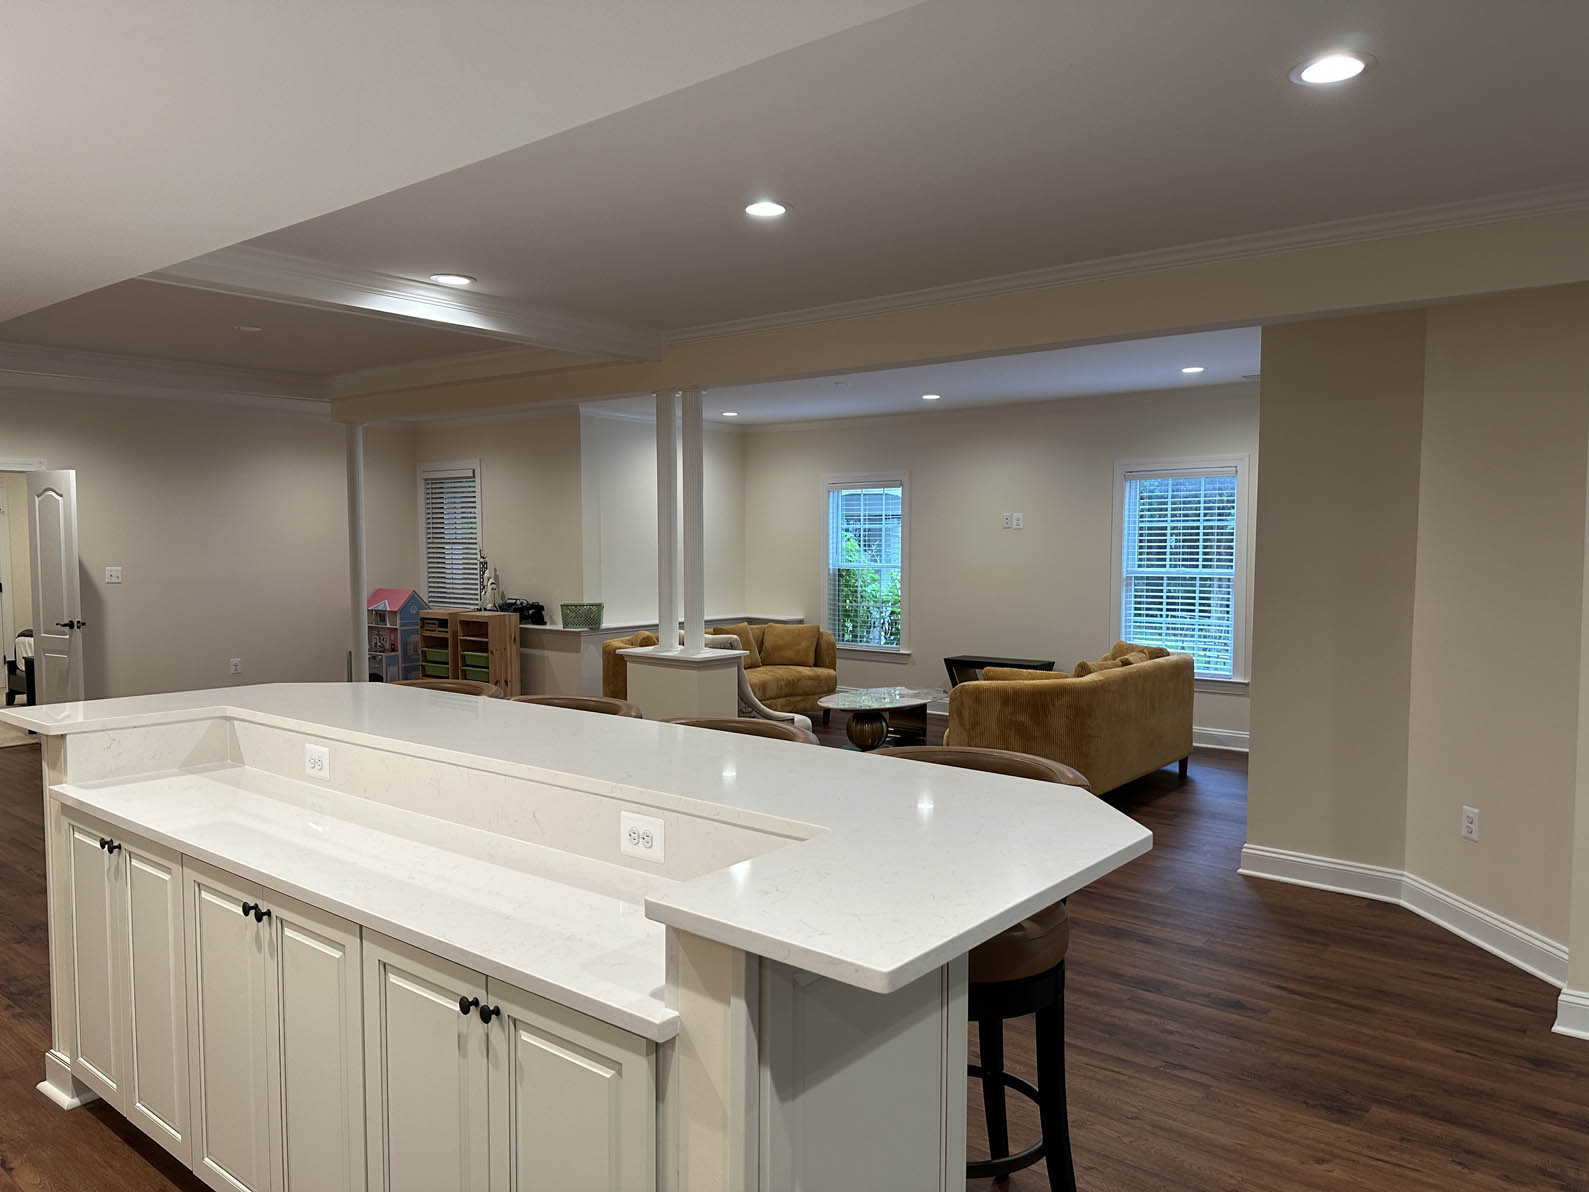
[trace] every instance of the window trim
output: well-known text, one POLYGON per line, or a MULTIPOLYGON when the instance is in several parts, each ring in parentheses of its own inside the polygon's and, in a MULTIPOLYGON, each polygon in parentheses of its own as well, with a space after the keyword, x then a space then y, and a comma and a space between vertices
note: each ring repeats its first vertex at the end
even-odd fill
POLYGON ((425 460, 416 464, 416 500, 418 516, 419 562, 419 592, 428 605, 432 602, 429 590, 428 543, 426 536, 425 500, 425 481, 427 477, 472 469, 474 477, 477 509, 477 549, 483 552, 485 539, 484 524, 484 499, 482 473, 479 458, 455 460, 425 460))
POLYGON ((1110 623, 1114 640, 1122 640, 1122 617, 1125 483, 1128 475, 1201 472, 1233 468, 1236 478, 1237 525, 1234 576, 1237 607, 1233 623, 1232 676, 1197 674, 1198 683, 1216 682, 1246 685, 1250 678, 1250 648, 1252 621, 1252 543, 1254 531, 1252 491, 1253 468, 1249 453, 1234 453, 1148 459, 1117 460, 1115 464, 1110 565, 1111 587, 1110 623))
POLYGON ((909 574, 911 521, 909 472, 903 469, 861 473, 828 474, 822 477, 820 512, 822 530, 819 535, 822 548, 821 565, 822 589, 819 601, 821 627, 834 635, 836 649, 841 656, 848 650, 862 651, 865 655, 908 656, 910 652, 909 629, 909 596, 911 584, 909 574), (840 642, 831 622, 828 595, 828 579, 830 551, 828 513, 830 494, 834 489, 895 486, 901 488, 900 591, 900 642, 896 647, 840 642))

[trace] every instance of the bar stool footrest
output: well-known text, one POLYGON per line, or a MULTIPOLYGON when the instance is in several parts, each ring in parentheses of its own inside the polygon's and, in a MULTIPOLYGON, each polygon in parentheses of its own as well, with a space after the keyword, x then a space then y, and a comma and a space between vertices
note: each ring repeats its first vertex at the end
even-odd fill
MULTIPOLYGON (((1017 1171, 1030 1167, 1045 1157, 1045 1145, 1043 1139, 1038 1141, 1020 1151, 1010 1155, 982 1160, 968 1160, 966 1167, 966 1179, 987 1179, 1002 1180, 1017 1171)), ((1004 1086, 1024 1096, 1035 1104, 1040 1105, 1040 1094, 1036 1087, 1022 1078, 1002 1071, 999 1075, 1004 1086)), ((968 1077, 980 1079, 988 1074, 980 1065, 968 1063, 968 1077)))

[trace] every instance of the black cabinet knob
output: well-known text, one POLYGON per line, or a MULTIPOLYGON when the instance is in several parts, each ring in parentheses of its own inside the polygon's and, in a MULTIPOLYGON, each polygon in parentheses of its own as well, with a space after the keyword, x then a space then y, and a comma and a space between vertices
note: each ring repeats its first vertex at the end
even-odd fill
POLYGON ((108 853, 113 854, 121 850, 122 846, 114 841, 107 842, 106 850, 108 853))
POLYGON ((488 1024, 492 1021, 492 1019, 500 1014, 500 1008, 496 1006, 487 1006, 482 1004, 479 1009, 479 1015, 482 1022, 488 1024))
POLYGON ((476 997, 466 997, 460 996, 458 1003, 461 1014, 468 1015, 472 1009, 479 1005, 479 999, 476 997))
POLYGON ((254 913, 255 922, 261 922, 265 919, 270 917, 272 912, 267 908, 256 906, 254 913))
POLYGON ((244 902, 241 906, 241 913, 246 917, 252 914, 256 914, 259 909, 258 904, 250 902, 244 902))
POLYGON ((108 838, 100 838, 97 845, 103 850, 107 850, 111 842, 108 838))

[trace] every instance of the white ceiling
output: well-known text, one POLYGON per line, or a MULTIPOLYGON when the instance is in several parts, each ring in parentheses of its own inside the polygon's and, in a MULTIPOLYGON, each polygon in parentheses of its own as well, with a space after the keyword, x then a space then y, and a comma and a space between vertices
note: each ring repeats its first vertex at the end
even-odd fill
POLYGON ((219 3, 214 0, 75 0, 71 3, 7 3, 0 52, 0 314, 3 319, 299 221, 525 144, 898 9, 908 0, 706 0, 449 0, 271 0, 267 3, 219 3))
MULTIPOLYGON (((1055 399, 1165 389, 1189 389, 1240 382, 1260 372, 1260 328, 1252 327, 1069 348, 1043 352, 810 379, 712 389, 703 396, 708 419, 741 426, 851 417, 925 413, 1055 399), (1181 373, 1182 366, 1203 365, 1205 372, 1190 376, 1181 373), (939 393, 936 403, 922 400, 923 393, 939 393), (727 409, 739 412, 735 420, 722 417, 727 409)), ((590 404, 597 410, 645 418, 654 414, 654 398, 634 397, 590 404)))
POLYGON ((371 316, 292 305, 261 298, 215 293, 134 279, 110 286, 0 324, 0 341, 66 349, 88 348, 96 352, 229 367, 320 375, 337 374, 437 357, 450 357, 502 350, 500 341, 434 325, 404 323, 371 316), (239 332, 238 325, 260 327, 257 333, 239 332))
POLYGON ((1581 55, 1589 39, 1589 4, 1542 0, 1361 0, 1057 3, 1048 0, 934 1, 801 47, 478 164, 257 239, 266 248, 409 277, 447 269, 476 275, 485 294, 548 303, 653 328, 675 329, 1149 249, 1589 180, 1589 105, 1582 100, 1581 55), (1291 84, 1287 71, 1318 50, 1345 45, 1371 50, 1379 65, 1344 87, 1314 90, 1291 84), (748 221, 742 204, 765 193, 786 202, 790 213, 776 224, 748 221))

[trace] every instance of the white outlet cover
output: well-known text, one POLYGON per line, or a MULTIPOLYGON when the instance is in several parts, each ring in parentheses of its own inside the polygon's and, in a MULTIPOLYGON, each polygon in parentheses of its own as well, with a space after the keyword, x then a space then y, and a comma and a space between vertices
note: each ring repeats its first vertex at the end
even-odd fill
POLYGON ((307 776, 327 782, 331 778, 329 748, 323 745, 305 743, 305 771, 307 776))
POLYGON ((1462 809, 1461 834, 1463 838, 1476 841, 1479 837, 1479 811, 1475 808, 1464 805, 1462 809))
POLYGON ((1012 527, 1014 514, 1008 512, 1002 513, 1002 528, 1008 529, 1012 527))
POLYGON ((1013 528, 1019 530, 1024 528, 1024 518, 1022 513, 1017 512, 1013 514, 1013 528))
POLYGON ((105 571, 105 582, 108 584, 119 584, 123 582, 123 571, 121 566, 106 566, 105 571))
POLYGON ((624 855, 636 857, 658 864, 664 862, 664 821, 660 818, 623 810, 620 815, 620 852, 624 855))
POLYGON ((242 670, 242 660, 239 658, 233 658, 229 660, 229 673, 235 675, 240 674, 242 670))

